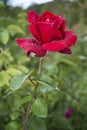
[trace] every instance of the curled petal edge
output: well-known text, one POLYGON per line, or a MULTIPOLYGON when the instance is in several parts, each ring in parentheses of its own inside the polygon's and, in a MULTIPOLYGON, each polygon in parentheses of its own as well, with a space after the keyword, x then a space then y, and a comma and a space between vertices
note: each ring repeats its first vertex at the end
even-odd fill
POLYGON ((43 48, 44 49, 50 51, 61 51, 65 49, 67 47, 65 43, 64 44, 64 40, 59 40, 61 41, 55 41, 47 43, 42 46, 43 48))
POLYGON ((67 47, 63 50, 58 52, 65 54, 72 54, 72 50, 71 52, 70 48, 67 47))
POLYGON ((37 22, 37 21, 39 17, 39 15, 34 11, 28 11, 27 14, 27 18, 29 23, 32 23, 37 22))
POLYGON ((36 40, 28 38, 20 38, 16 39, 16 41, 19 47, 26 51, 28 57, 31 52, 35 53, 35 56, 38 57, 42 57, 46 55, 46 49, 45 51, 42 47, 36 40))

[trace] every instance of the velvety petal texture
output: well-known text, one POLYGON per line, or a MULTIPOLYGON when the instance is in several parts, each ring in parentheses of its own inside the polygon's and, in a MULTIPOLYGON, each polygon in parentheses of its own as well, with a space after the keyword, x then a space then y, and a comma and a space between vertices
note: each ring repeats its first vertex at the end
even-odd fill
POLYGON ((60 51, 65 49, 66 48, 66 44, 64 42, 66 41, 61 40, 59 41, 55 41, 47 43, 42 46, 45 50, 52 51, 60 51))
POLYGON ((40 17, 39 16, 38 22, 44 22, 48 23, 52 25, 54 24, 56 20, 56 17, 52 12, 46 11, 45 12, 44 11, 40 17))
POLYGON ((33 37, 40 42, 42 41, 41 38, 39 30, 37 23, 34 23, 29 25, 29 30, 33 37))
POLYGON ((26 52, 28 57, 30 53, 31 52, 36 53, 34 54, 38 57, 42 57, 46 55, 46 52, 36 40, 28 38, 19 38, 21 39, 16 39, 16 41, 20 48, 24 49, 26 52))
POLYGON ((28 21, 29 23, 33 23, 37 22, 37 21, 39 17, 39 15, 34 11, 29 11, 27 12, 28 16, 28 21))
POLYGON ((47 42, 52 41, 56 39, 61 39, 62 37, 62 36, 61 32, 52 26, 48 23, 38 23, 38 26, 39 30, 38 28, 42 41, 43 44, 47 42))
POLYGON ((65 54, 72 54, 71 50, 69 49, 71 48, 66 47, 66 48, 58 52, 65 54))
POLYGON ((58 14, 59 15, 54 15, 53 13, 48 11, 44 11, 41 15, 38 14, 34 11, 28 11, 27 13, 27 17, 29 25, 28 27, 29 31, 31 34, 33 38, 20 38, 16 39, 17 44, 23 49, 25 50, 28 56, 29 56, 30 52, 34 52, 37 57, 41 57, 45 56, 47 51, 59 52, 60 53, 67 54, 71 54, 71 47, 76 44, 77 38, 77 37, 72 30, 66 30, 66 22, 64 18, 58 14))
POLYGON ((64 18, 59 15, 56 16, 57 22, 57 28, 61 31, 63 32, 65 30, 66 26, 66 22, 64 18))
POLYGON ((67 46, 70 47, 74 45, 76 43, 77 37, 72 30, 67 30, 69 31, 65 31, 64 34, 64 38, 66 41, 67 46))

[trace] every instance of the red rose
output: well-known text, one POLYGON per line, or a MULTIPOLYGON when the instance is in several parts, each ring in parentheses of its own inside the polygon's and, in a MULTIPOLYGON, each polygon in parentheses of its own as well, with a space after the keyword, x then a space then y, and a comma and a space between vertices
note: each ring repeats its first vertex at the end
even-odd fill
POLYGON ((50 12, 46 11, 41 15, 39 15, 35 12, 33 11, 31 11, 26 14, 28 14, 29 30, 30 32, 34 38, 20 38, 16 39, 17 44, 23 49, 26 51, 28 56, 29 56, 30 52, 31 52, 35 53, 37 57, 41 57, 45 56, 47 51, 53 51, 62 53, 67 54, 71 54, 71 52, 70 47, 74 45, 76 43, 77 37, 72 30, 65 30, 66 26, 65 19, 63 18, 59 15, 55 15, 50 12))

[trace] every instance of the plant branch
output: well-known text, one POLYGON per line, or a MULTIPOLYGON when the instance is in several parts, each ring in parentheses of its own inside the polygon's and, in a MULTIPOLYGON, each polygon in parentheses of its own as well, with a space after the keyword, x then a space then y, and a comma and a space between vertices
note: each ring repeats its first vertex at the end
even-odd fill
POLYGON ((43 57, 41 57, 39 63, 38 74, 42 73, 41 72, 43 61, 43 57))
POLYGON ((27 108, 25 115, 23 119, 23 125, 22 130, 26 130, 26 125, 27 121, 29 118, 31 111, 31 109, 32 103, 35 97, 37 86, 38 88, 38 82, 36 85, 30 77, 29 78, 29 79, 33 85, 34 87, 34 91, 32 92, 32 96, 31 100, 28 105, 27 108))
MULTIPOLYGON (((31 78, 30 76, 29 79, 34 87, 34 91, 32 92, 32 96, 31 100, 28 105, 27 108, 25 115, 23 119, 23 125, 22 130, 26 130, 26 125, 27 121, 29 118, 31 111, 31 109, 32 103, 35 98, 36 90, 38 86, 38 82, 37 85, 31 78)), ((39 63, 38 74, 42 73, 41 72, 43 60, 43 57, 41 57, 39 63)))

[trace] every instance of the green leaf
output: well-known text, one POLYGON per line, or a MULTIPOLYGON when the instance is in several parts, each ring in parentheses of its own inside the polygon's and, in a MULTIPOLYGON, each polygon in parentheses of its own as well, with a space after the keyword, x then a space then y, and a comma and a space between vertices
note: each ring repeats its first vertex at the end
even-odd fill
POLYGON ((12 25, 8 25, 7 28, 7 29, 12 36, 13 36, 18 33, 23 34, 25 34, 23 30, 18 26, 14 24, 10 24, 12 25))
POLYGON ((5 85, 9 85, 10 76, 9 75, 6 71, 1 71, 0 74, 0 87, 4 86, 5 85))
POLYGON ((67 129, 68 130, 72 130, 71 123, 70 125, 69 119, 68 121, 65 117, 57 115, 56 116, 56 120, 58 125, 62 128, 66 127, 67 129))
POLYGON ((15 95, 11 95, 11 97, 9 99, 10 109, 11 107, 12 112, 14 112, 18 111, 19 112, 22 105, 21 101, 21 97, 15 93, 15 95))
POLYGON ((57 88, 52 85, 49 83, 45 81, 39 80, 37 78, 37 82, 41 84, 41 85, 45 85, 43 87, 42 86, 40 90, 43 92, 48 92, 52 91, 56 89, 59 91, 61 90, 57 87, 57 88))
POLYGON ((15 112, 11 114, 11 119, 14 120, 18 118, 20 113, 19 112, 15 112))
POLYGON ((19 74, 21 75, 14 76, 11 80, 10 85, 10 89, 13 91, 15 91, 21 88, 24 82, 28 77, 28 75, 27 75, 19 74))
POLYGON ((28 77, 29 76, 32 74, 32 70, 30 73, 26 74, 22 74, 14 76, 11 80, 10 85, 10 89, 13 91, 15 91, 21 88, 23 84, 28 77))
POLYGON ((45 87, 41 87, 40 90, 42 92, 47 93, 45 92, 50 92, 54 90, 54 88, 50 86, 43 86, 45 87))
POLYGON ((62 62, 72 66, 76 66, 76 63, 73 62, 68 59, 61 58, 60 57, 59 62, 62 62))
POLYGON ((18 123, 14 121, 10 122, 6 127, 5 130, 21 130, 19 123, 18 123))
POLYGON ((9 32, 6 30, 4 30, 1 34, 0 38, 1 36, 1 41, 3 44, 7 44, 9 40, 9 32))
POLYGON ((15 91, 21 88, 24 82, 28 77, 28 75, 21 75, 23 74, 15 76, 14 76, 11 81, 10 85, 10 89, 13 91, 15 91))
POLYGON ((21 104, 24 104, 28 102, 32 99, 32 96, 30 95, 28 96, 27 96, 21 99, 21 104))
POLYGON ((47 130, 46 127, 46 125, 43 119, 41 118, 39 118, 33 115, 34 116, 31 116, 27 123, 27 130, 47 130))
POLYGON ((35 115, 39 117, 47 117, 47 111, 48 113, 47 105, 44 99, 40 98, 37 98, 34 102, 32 106, 32 110, 35 115))
POLYGON ((54 88, 54 86, 49 83, 45 82, 47 81, 37 80, 37 82, 41 84, 49 87, 54 88))
POLYGON ((7 73, 12 76, 19 75, 17 74, 21 74, 23 73, 19 70, 15 68, 10 67, 7 69, 7 73))
POLYGON ((18 65, 17 68, 18 69, 24 73, 28 73, 29 71, 29 69, 22 65, 18 65))

